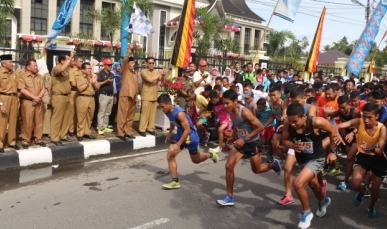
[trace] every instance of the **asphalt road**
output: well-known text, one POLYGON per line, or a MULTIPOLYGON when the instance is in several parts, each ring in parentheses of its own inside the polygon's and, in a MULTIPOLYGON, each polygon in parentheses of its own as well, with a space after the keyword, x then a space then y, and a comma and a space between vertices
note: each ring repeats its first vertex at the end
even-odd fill
MULTIPOLYGON (((187 151, 183 151, 178 158, 181 188, 177 190, 162 190, 162 184, 170 181, 164 151, 144 156, 89 161, 85 163, 65 166, 60 165, 59 168, 40 168, 41 171, 51 171, 50 177, 35 175, 36 170, 0 174, 0 228, 153 228, 157 229, 184 228, 297 228, 301 206, 298 200, 288 206, 281 206, 275 203, 284 195, 282 176, 278 176, 272 171, 260 175, 252 174, 249 161, 245 159, 236 167, 235 199, 237 204, 233 207, 220 207, 214 202, 225 195, 224 166, 227 154, 220 153, 221 160, 217 165, 209 160, 199 165, 191 164, 187 151), (42 179, 32 181, 26 178, 21 178, 22 174, 42 179), (11 180, 16 178, 18 182, 11 180)), ((383 183, 380 200, 377 205, 377 218, 371 220, 365 215, 369 199, 365 200, 362 206, 354 207, 352 199, 355 193, 351 191, 339 191, 334 188, 343 176, 328 177, 328 195, 333 200, 324 218, 313 217, 311 228, 385 228, 387 185, 383 183)), ((316 200, 310 195, 312 211, 316 211, 316 200)))

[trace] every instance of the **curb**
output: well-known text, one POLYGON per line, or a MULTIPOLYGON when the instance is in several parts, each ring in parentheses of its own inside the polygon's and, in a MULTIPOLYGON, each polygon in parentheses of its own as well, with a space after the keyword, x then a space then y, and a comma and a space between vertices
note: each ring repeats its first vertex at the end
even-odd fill
POLYGON ((155 136, 149 134, 146 137, 136 136, 136 139, 131 139, 128 141, 124 141, 116 137, 102 140, 94 140, 68 143, 63 146, 55 146, 41 147, 18 150, 11 149, 0 155, 0 170, 18 169, 34 165, 57 163, 72 160, 85 160, 93 156, 113 154, 113 153, 126 152, 129 154, 133 151, 146 148, 154 148, 152 147, 167 145, 164 141, 165 141, 166 134, 159 134, 155 136))

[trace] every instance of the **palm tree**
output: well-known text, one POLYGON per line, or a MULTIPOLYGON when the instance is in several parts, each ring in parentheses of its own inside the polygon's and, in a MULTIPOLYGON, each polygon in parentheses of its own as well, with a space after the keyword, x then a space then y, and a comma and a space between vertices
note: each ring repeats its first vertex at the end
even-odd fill
POLYGON ((328 44, 327 44, 323 46, 323 51, 326 52, 332 49, 332 46, 328 44))
POLYGON ((6 20, 7 22, 7 16, 12 13, 13 13, 14 9, 15 0, 1 0, 0 3, 0 40, 1 42, 5 40, 5 35, 6 37, 5 31, 7 31, 7 25, 6 20))
POLYGON ((270 53, 267 54, 272 58, 270 59, 275 59, 280 56, 283 56, 284 49, 286 48, 285 45, 288 40, 290 41, 294 41, 297 39, 296 38, 293 32, 286 30, 278 31, 274 30, 270 30, 270 32, 268 35, 268 40, 270 48, 270 53))

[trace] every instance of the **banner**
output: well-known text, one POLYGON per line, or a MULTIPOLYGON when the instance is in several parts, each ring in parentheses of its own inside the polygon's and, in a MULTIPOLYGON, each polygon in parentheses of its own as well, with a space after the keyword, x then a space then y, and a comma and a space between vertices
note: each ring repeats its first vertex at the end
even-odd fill
POLYGON ((322 35, 324 20, 326 12, 326 7, 324 7, 318 24, 317 28, 309 54, 309 56, 306 63, 305 70, 307 72, 312 73, 316 71, 317 69, 318 59, 320 48, 322 35))
POLYGON ((56 38, 70 21, 72 17, 73 11, 77 3, 77 0, 65 0, 55 21, 50 32, 47 37, 46 48, 47 49, 49 50, 56 49, 56 38))
POLYGON ((134 3, 134 10, 132 13, 129 26, 125 29, 130 33, 139 34, 139 35, 146 36, 155 32, 149 20, 139 7, 137 7, 136 3, 134 3))
POLYGON ((360 38, 356 44, 349 58, 346 68, 348 71, 358 76, 359 75, 364 63, 372 48, 375 39, 378 33, 380 28, 380 24, 387 11, 387 0, 381 0, 376 8, 373 13, 368 23, 362 33, 360 38))
POLYGON ((273 13, 275 15, 291 22, 294 22, 294 20, 298 11, 299 6, 301 2, 301 0, 278 0, 278 1, 273 13))
POLYGON ((182 68, 188 66, 191 58, 191 52, 193 37, 194 24, 195 16, 195 0, 185 0, 181 16, 174 46, 173 54, 171 59, 171 63, 176 66, 182 68))

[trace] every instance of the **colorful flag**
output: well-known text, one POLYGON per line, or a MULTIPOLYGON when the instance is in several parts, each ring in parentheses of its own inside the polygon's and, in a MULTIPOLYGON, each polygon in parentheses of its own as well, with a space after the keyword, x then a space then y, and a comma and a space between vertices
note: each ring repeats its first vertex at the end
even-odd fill
POLYGON ((70 21, 72 17, 73 11, 77 3, 77 0, 65 0, 55 21, 50 32, 47 37, 46 50, 51 50, 56 49, 56 38, 70 21))
POLYGON ((370 64, 368 68, 368 71, 366 72, 371 73, 375 73, 375 69, 373 64, 374 60, 371 60, 370 64))
POLYGON ((349 58, 346 68, 348 71, 358 76, 363 66, 365 61, 371 50, 375 39, 379 31, 381 21, 385 15, 387 11, 387 0, 380 0, 379 4, 374 11, 370 19, 362 33, 360 38, 356 44, 349 58))
POLYGON ((318 59, 321 41, 323 28, 324 20, 326 11, 326 7, 324 7, 318 24, 317 28, 309 54, 309 56, 306 63, 305 70, 307 72, 311 73, 316 71, 317 69, 318 59))
POLYGON ((278 0, 278 1, 273 13, 275 15, 291 22, 294 22, 294 20, 298 11, 299 6, 301 2, 301 0, 278 0))
POLYGON ((195 14, 195 0, 185 0, 181 16, 174 46, 173 54, 171 59, 171 63, 176 66, 182 68, 188 66, 191 59, 191 52, 193 37, 194 26, 195 14))
POLYGON ((129 26, 125 29, 130 33, 139 34, 139 35, 146 36, 155 32, 149 20, 139 7, 137 7, 136 3, 134 3, 134 10, 132 13, 129 26))

